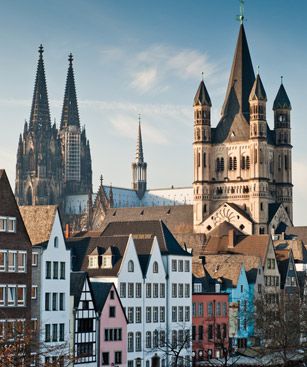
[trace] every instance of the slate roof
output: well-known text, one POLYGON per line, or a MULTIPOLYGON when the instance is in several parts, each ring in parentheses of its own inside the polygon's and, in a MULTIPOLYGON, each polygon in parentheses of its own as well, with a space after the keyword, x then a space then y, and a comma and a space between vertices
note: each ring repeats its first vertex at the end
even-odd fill
POLYGON ((293 235, 286 235, 285 238, 273 241, 274 246, 276 250, 280 250, 291 249, 292 251, 295 262, 300 263, 307 263, 307 250, 303 242, 300 238, 298 238, 293 235))
POLYGON ((57 209, 57 205, 42 205, 40 206, 20 206, 19 208, 32 243, 32 245, 39 245, 46 244, 49 240, 54 222, 57 209))
POLYGON ((198 89, 194 98, 194 106, 197 105, 202 105, 200 106, 206 105, 210 107, 212 106, 210 97, 204 82, 202 79, 198 88, 198 89))
POLYGON ((70 277, 70 296, 74 296, 74 308, 78 307, 83 288, 85 281, 87 278, 87 273, 85 272, 71 272, 70 277))
POLYGON ((96 308, 96 310, 100 315, 102 311, 111 289, 113 285, 113 283, 98 282, 91 281, 91 285, 93 292, 96 308))
POLYGON ((281 204, 279 203, 269 203, 268 208, 268 222, 270 223, 275 215, 281 204))
POLYGON ((280 109, 287 109, 291 110, 292 109, 291 104, 285 89, 283 83, 281 83, 280 87, 277 94, 273 104, 273 110, 280 109))
POLYGON ((257 74, 257 76, 252 88, 249 98, 249 100, 267 101, 267 98, 265 90, 261 79, 259 74, 257 74))
POLYGON ((302 240, 304 245, 307 246, 307 226, 294 226, 290 227, 287 227, 286 230, 286 234, 288 237, 289 238, 297 237, 298 239, 302 240))
POLYGON ((124 208, 117 208, 107 209, 106 216, 104 220, 104 225, 107 227, 108 223, 120 221, 120 222, 131 221, 139 221, 158 220, 162 220, 174 234, 181 233, 193 232, 193 205, 177 205, 175 206, 164 206, 146 207, 124 208))

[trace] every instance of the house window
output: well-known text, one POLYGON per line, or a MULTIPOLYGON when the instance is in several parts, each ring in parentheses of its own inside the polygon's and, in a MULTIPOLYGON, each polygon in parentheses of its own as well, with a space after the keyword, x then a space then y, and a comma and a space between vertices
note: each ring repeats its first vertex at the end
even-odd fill
POLYGON ((146 298, 151 298, 151 283, 147 283, 149 284, 146 284, 146 298))
POLYGON ((172 322, 177 322, 177 308, 178 307, 174 306, 172 308, 172 322))
POLYGON ((211 317, 213 316, 213 304, 212 302, 208 302, 207 306, 208 308, 207 312, 208 310, 208 316, 211 317))
POLYGON ((174 330, 172 332, 172 348, 176 348, 177 346, 177 332, 178 331, 174 330))
POLYGON ((60 311, 64 311, 65 310, 65 306, 64 302, 65 300, 64 295, 65 295, 64 293, 60 293, 59 296, 59 309, 60 311))
POLYGON ((190 297, 190 284, 185 284, 185 297, 188 298, 190 297))
POLYGON ((129 332, 128 335, 128 352, 133 352, 134 350, 134 336, 132 332, 129 332))
POLYGON ((109 365, 109 352, 103 352, 102 355, 102 365, 109 365))
POLYGON ((53 279, 58 279, 58 262, 53 262, 53 279))
POLYGON ((165 284, 164 283, 160 283, 160 298, 165 298, 165 284))
POLYGON ((135 310, 135 317, 136 323, 141 323, 142 321, 142 316, 141 307, 136 307, 135 310))
POLYGON ((114 290, 111 290, 110 293, 110 299, 114 299, 114 290))
POLYGON ((153 322, 158 322, 158 307, 154 306, 156 307, 153 307, 153 322))
POLYGON ((178 260, 178 270, 179 272, 183 272, 183 260, 178 260))
POLYGON ((122 298, 126 298, 126 283, 122 283, 121 281, 120 286, 120 297, 122 298))
POLYGON ((49 342, 51 341, 51 337, 50 333, 51 329, 51 325, 49 324, 45 324, 45 342, 49 342))
POLYGON ((98 268, 98 256, 96 255, 94 256, 89 256, 89 263, 88 267, 91 268, 98 268))
POLYGON ((141 351, 142 347, 141 349, 141 332, 136 332, 135 337, 135 346, 136 352, 137 352, 141 351))
POLYGON ((15 306, 16 302, 16 286, 10 286, 9 284, 8 288, 7 305, 10 306, 15 306))
POLYGON ((129 260, 128 265, 128 272, 134 272, 134 264, 132 260, 129 260))
POLYGON ((158 344, 159 346, 158 341, 159 335, 158 330, 154 330, 153 333, 153 348, 158 348, 158 344))
POLYGON ((32 255, 32 266, 37 266, 38 264, 38 253, 33 252, 32 255))
POLYGON ((177 298, 177 284, 176 283, 172 283, 172 296, 173 298, 177 298))
POLYGON ((128 307, 128 321, 129 323, 133 323, 134 321, 134 308, 132 307, 128 307))
POLYGON ((60 262, 60 279, 63 279, 61 280, 65 279, 65 262, 60 262))
POLYGON ((54 239, 54 247, 57 248, 58 248, 59 244, 59 241, 57 236, 55 236, 54 239))
POLYGON ((134 283, 128 283, 128 298, 133 298, 134 296, 134 283))
POLYGON ((158 273, 158 263, 155 261, 153 264, 153 273, 158 273))
POLYGON ((50 311, 50 293, 45 293, 45 311, 50 311))
POLYGON ((37 299, 37 287, 38 289, 37 285, 33 285, 31 291, 31 299, 37 299))
POLYGON ((102 258, 102 268, 112 268, 112 256, 108 255, 104 255, 102 258))
POLYGON ((3 272, 7 270, 7 251, 5 250, 0 250, 0 271, 3 272))
POLYGON ((146 333, 146 348, 151 348, 151 333, 152 332, 148 331, 146 333))
POLYGON ((7 218, 7 232, 16 232, 16 218, 12 218, 11 217, 7 218))
POLYGON ((189 306, 185 306, 185 322, 190 322, 190 308, 189 306))
POLYGON ((223 302, 222 309, 223 316, 227 316, 227 303, 225 302, 223 302))
POLYGON ((208 340, 212 340, 213 338, 213 326, 214 325, 210 324, 208 326, 208 340))
POLYGON ((185 260, 185 272, 190 272, 190 264, 189 260, 185 260))
POLYGON ((136 283, 136 298, 141 298, 142 296, 142 284, 140 283, 136 283))
POLYGON ((177 260, 172 260, 172 271, 175 272, 177 271, 177 260))
POLYGON ((203 315, 203 303, 199 303, 198 306, 198 316, 202 317, 203 315))
POLYGON ((6 230, 6 217, 0 217, 0 232, 5 232, 6 230))
POLYGON ((8 254, 8 271, 11 272, 15 272, 16 270, 16 258, 17 254, 16 251, 9 251, 8 254))
POLYGON ((51 263, 52 262, 48 261, 46 263, 46 279, 51 279, 51 263))
POLYGON ((203 340, 203 325, 199 325, 198 330, 198 338, 199 340, 203 340))
POLYGON ((116 351, 114 355, 114 358, 115 364, 122 364, 122 352, 120 351, 116 351))
POLYGON ((183 306, 179 306, 178 309, 178 322, 183 322, 184 320, 184 314, 183 316, 184 312, 184 308, 183 306))
POLYGON ((65 329, 65 325, 66 324, 63 323, 59 324, 59 339, 60 343, 62 341, 64 341, 64 337, 65 331, 64 333, 65 329))
POLYGON ((56 293, 52 293, 52 310, 55 311, 57 310, 57 306, 58 294, 56 293))
POLYGON ((159 285, 158 283, 154 283, 153 286, 153 298, 158 298, 159 294, 159 285))
POLYGON ((165 345, 166 339, 165 332, 164 330, 160 330, 160 347, 166 346, 165 345))
POLYGON ((109 317, 115 318, 116 316, 116 310, 115 306, 110 306, 109 309, 109 317))
POLYGON ((58 337, 58 324, 52 324, 52 341, 55 342, 57 341, 58 337))
POLYGON ((178 283, 178 296, 179 298, 183 298, 183 292, 184 286, 181 282, 179 285, 178 283))
POLYGON ((162 306, 160 308, 160 320, 161 324, 163 322, 165 322, 165 308, 166 307, 162 306))
POLYGON ((0 285, 0 306, 5 306, 6 300, 5 298, 6 294, 6 286, 4 285, 0 285))
POLYGON ((18 272, 25 272, 26 270, 26 252, 18 252, 18 272))
POLYGON ((146 307, 146 321, 147 323, 151 323, 151 307, 146 307))
POLYGON ((194 283, 194 293, 201 293, 202 291, 202 284, 200 283, 194 283))

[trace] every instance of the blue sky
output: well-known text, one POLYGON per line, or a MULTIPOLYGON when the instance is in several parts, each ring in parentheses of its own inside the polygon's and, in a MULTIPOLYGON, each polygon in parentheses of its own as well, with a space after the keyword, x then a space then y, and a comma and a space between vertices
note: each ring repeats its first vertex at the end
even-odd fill
MULTIPOLYGON (((144 152, 148 167, 149 187, 190 186, 192 181, 192 141, 193 127, 192 102, 203 71, 213 105, 213 127, 217 124, 225 92, 239 27, 236 17, 239 11, 239 0, 128 0, 107 1, 99 0, 85 0, 21 1, 13 0, 0 2, 0 121, 2 127, 0 137, 0 166, 6 169, 12 184, 15 176, 15 164, 18 135, 22 132, 24 120, 29 118, 38 55, 37 48, 41 42, 45 48, 44 55, 52 119, 60 120, 67 68, 67 56, 70 51, 75 56, 74 65, 81 122, 86 125, 92 153, 95 190, 102 172, 106 183, 126 187, 131 185, 131 162, 134 158, 138 113, 142 114, 144 152)), ((294 213, 295 224, 304 224, 304 209, 307 205, 305 186, 307 179, 305 142, 306 138, 307 60, 307 27, 304 19, 307 13, 307 2, 303 0, 246 0, 245 9, 247 37, 254 66, 260 65, 260 72, 268 97, 268 112, 271 107, 279 86, 280 76, 284 75, 284 83, 292 104, 293 179, 295 200, 294 213)), ((272 113, 268 113, 268 122, 272 127, 272 113)))

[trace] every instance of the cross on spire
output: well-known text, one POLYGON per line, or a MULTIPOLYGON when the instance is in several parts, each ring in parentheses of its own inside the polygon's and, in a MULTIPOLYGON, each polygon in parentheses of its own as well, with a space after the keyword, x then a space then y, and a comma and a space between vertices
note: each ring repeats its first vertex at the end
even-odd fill
POLYGON ((244 16, 244 0, 240 0, 240 15, 237 16, 237 20, 240 21, 241 26, 242 25, 244 21, 245 17, 244 16))
POLYGON ((204 72, 201 73, 202 77, 202 81, 204 81, 204 72))
POLYGON ((283 84, 283 76, 281 76, 281 84, 283 84))
POLYGON ((40 55, 41 58, 44 51, 44 49, 42 45, 43 44, 40 44, 39 49, 39 51, 38 51, 40 55))
POLYGON ((73 58, 72 52, 71 54, 70 52, 68 59, 70 66, 72 66, 73 58))
POLYGON ((103 176, 101 173, 100 178, 100 184, 102 187, 103 183, 103 176))

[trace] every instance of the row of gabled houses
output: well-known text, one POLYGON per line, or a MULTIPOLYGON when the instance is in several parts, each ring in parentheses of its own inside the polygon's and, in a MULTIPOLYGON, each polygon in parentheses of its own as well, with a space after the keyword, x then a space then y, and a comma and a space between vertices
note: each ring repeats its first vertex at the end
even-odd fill
POLYGON ((4 265, 0 270, 2 282, 1 324, 3 332, 2 337, 12 343, 20 333, 15 327, 23 314, 24 333, 31 329, 31 361, 19 359, 26 366, 42 363, 47 366, 65 366, 73 364, 83 366, 109 366, 148 367, 155 363, 161 366, 186 365, 192 351, 190 336, 192 321, 192 256, 187 250, 182 248, 162 221, 110 223, 101 233, 94 233, 65 239, 57 206, 30 206, 18 207, 4 171, 0 171, 0 189, 1 195, 0 216, 1 226, 0 236, 1 260, 4 265), (14 283, 15 291, 13 301, 10 283, 14 283), (11 251, 14 255, 14 268, 11 262, 11 251), (19 289, 23 290, 21 298, 19 289), (181 349, 180 355, 175 351, 181 349))
POLYGON ((280 235, 245 235, 227 222, 223 222, 206 237, 201 254, 193 257, 191 249, 181 246, 162 220, 108 222, 100 232, 79 233, 71 236, 67 230, 66 239, 57 206, 26 206, 18 208, 4 171, 0 171, 0 313, 0 338, 13 341, 14 329, 19 336, 31 329, 31 362, 24 361, 24 365, 36 366, 39 361, 48 366, 118 366, 139 367, 185 365, 211 358, 219 358, 236 350, 259 344, 254 319, 256 298, 264 296, 277 303, 281 292, 305 294, 306 250, 302 240, 284 233, 280 235))

